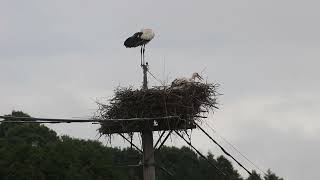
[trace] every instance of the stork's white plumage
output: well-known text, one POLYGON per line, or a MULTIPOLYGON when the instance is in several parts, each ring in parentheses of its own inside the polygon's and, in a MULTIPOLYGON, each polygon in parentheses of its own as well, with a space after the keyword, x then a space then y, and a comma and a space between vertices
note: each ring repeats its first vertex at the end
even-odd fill
POLYGON ((195 73, 192 74, 191 78, 188 79, 190 80, 188 81, 193 82, 197 79, 200 81, 204 80, 203 79, 199 74, 195 72, 195 73))
POLYGON ((141 30, 142 34, 140 38, 144 40, 145 40, 149 41, 145 43, 145 44, 149 42, 153 39, 155 35, 152 29, 144 28, 146 29, 143 29, 141 30))
POLYGON ((189 83, 192 83, 196 81, 197 78, 200 81, 204 80, 203 79, 199 74, 195 72, 195 73, 192 74, 191 78, 181 77, 183 78, 178 78, 173 81, 171 86, 175 87, 179 86, 183 86, 189 83))
POLYGON ((155 34, 152 29, 147 28, 143 28, 141 31, 137 32, 133 35, 125 40, 124 45, 127 48, 132 48, 140 46, 141 48, 141 52, 140 50, 141 56, 141 65, 145 64, 144 60, 145 46, 148 42, 149 42, 154 38, 155 34))

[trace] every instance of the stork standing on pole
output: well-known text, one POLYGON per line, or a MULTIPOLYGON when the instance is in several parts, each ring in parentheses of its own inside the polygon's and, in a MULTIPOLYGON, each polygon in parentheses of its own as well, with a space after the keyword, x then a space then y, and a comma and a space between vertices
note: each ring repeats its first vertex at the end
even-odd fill
POLYGON ((140 51, 141 57, 141 65, 145 65, 145 56, 144 58, 145 50, 145 45, 153 39, 155 35, 152 29, 146 28, 144 28, 140 31, 135 33, 130 37, 125 40, 124 45, 127 48, 132 48, 140 46, 141 47, 140 51))

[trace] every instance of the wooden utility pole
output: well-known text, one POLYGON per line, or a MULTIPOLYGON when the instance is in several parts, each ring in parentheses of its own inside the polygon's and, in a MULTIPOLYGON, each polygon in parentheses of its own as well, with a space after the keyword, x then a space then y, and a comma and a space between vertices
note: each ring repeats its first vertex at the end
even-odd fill
MULTIPOLYGON (((155 163, 154 158, 153 139, 153 133, 151 127, 153 127, 153 121, 146 121, 144 129, 142 133, 142 138, 143 158, 143 174, 144 180, 155 180, 155 163)), ((148 89, 147 80, 148 63, 142 65, 143 73, 143 89, 146 90, 148 89)))

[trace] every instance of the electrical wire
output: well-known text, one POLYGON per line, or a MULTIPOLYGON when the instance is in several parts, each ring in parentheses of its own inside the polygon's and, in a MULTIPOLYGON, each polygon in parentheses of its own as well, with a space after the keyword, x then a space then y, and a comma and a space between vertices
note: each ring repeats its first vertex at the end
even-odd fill
POLYGON ((196 151, 198 155, 199 155, 203 158, 212 166, 221 174, 226 177, 226 174, 220 169, 209 160, 198 150, 189 142, 181 135, 178 131, 174 130, 176 134, 186 142, 190 147, 196 151))
POLYGON ((157 81, 163 86, 165 86, 165 84, 154 75, 153 76, 153 72, 152 74, 148 68, 147 72, 157 81))
POLYGON ((245 159, 252 165, 261 172, 266 175, 268 174, 260 168, 247 157, 242 153, 240 152, 238 148, 235 147, 235 145, 233 145, 225 138, 219 133, 218 134, 217 130, 213 129, 210 125, 209 123, 205 122, 208 128, 209 127, 212 131, 212 132, 216 134, 224 141, 230 146, 245 159))
POLYGON ((218 145, 223 152, 228 156, 230 157, 241 167, 250 175, 253 174, 246 168, 237 160, 230 154, 216 141, 200 126, 196 123, 194 122, 195 125, 204 133, 217 145, 218 145))

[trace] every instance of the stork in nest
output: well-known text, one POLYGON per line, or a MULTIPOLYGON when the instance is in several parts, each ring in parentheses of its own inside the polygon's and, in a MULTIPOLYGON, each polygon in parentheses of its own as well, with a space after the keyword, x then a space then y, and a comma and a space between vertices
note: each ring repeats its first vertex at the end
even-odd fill
POLYGON ((192 74, 191 78, 181 77, 183 78, 178 78, 173 81, 171 85, 171 87, 184 87, 184 86, 189 84, 191 83, 195 83, 197 79, 200 81, 204 80, 203 79, 199 74, 195 72, 195 73, 192 74))

